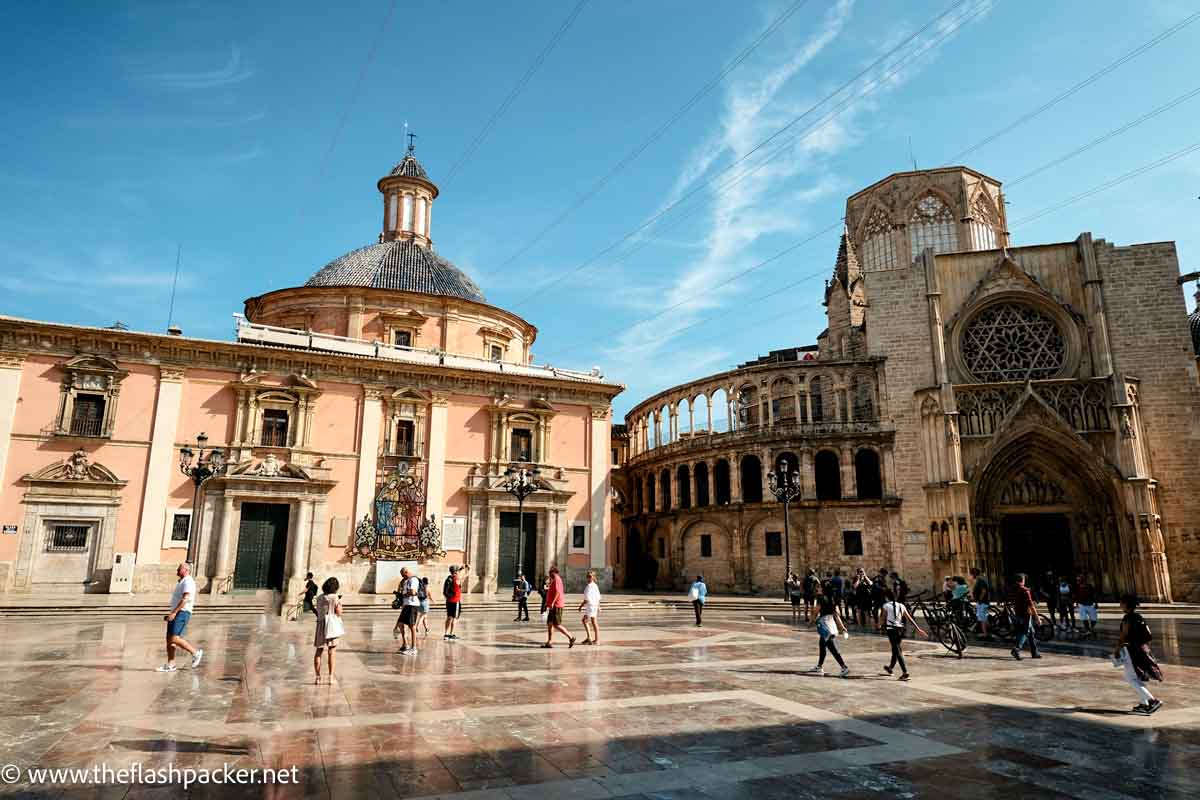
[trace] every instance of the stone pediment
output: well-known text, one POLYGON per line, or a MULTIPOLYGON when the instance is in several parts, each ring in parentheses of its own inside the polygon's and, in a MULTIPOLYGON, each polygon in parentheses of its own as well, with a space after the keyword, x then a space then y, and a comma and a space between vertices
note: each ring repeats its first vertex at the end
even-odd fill
POLYGON ((97 373, 105 373, 117 375, 127 374, 112 360, 102 356, 90 354, 82 354, 72 358, 60 366, 63 370, 97 373))
POLYGON ((1041 297, 1057 306, 1061 306, 1061 302, 1033 276, 1026 272, 1005 250, 1001 259, 976 285, 958 311, 946 324, 946 330, 952 330, 961 317, 970 313, 985 299, 993 295, 1006 294, 1031 294, 1041 297))
POLYGON ((127 482, 120 479, 107 467, 91 461, 86 451, 79 449, 63 461, 50 464, 35 473, 25 475, 22 480, 28 483, 61 483, 98 484, 113 487, 123 487, 127 482))

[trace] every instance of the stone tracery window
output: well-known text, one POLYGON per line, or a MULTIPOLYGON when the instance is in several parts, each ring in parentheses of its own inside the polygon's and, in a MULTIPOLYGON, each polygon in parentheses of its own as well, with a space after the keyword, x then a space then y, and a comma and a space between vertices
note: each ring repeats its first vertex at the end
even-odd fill
POLYGON ((864 270, 868 271, 892 269, 896 267, 895 240, 893 234, 893 225, 884 210, 877 205, 868 217, 863 230, 860 252, 860 260, 864 270))
POLYGON ((958 251, 957 223, 951 210, 938 196, 930 192, 921 197, 913 208, 908 224, 912 259, 916 259, 927 248, 932 248, 936 254, 958 251))
POLYGON ((999 217, 989 197, 984 192, 980 192, 972 206, 972 219, 970 225, 971 247, 975 250, 987 250, 996 249, 998 245, 998 232, 1000 228, 999 217))
POLYGON ((1061 371, 1066 359, 1066 344, 1061 330, 1050 317, 1029 305, 1012 302, 990 305, 968 323, 963 333, 961 344, 962 357, 970 374, 980 382, 1020 381, 1053 378, 1061 371))

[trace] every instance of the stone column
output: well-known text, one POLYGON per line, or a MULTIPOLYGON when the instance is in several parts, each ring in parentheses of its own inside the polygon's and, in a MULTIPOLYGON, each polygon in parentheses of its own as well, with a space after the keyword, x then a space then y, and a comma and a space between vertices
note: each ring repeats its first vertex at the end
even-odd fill
POLYGON ((695 464, 689 464, 688 478, 689 486, 689 494, 690 506, 694 508, 698 507, 698 502, 697 485, 695 464))
POLYGON ((804 399, 806 406, 806 415, 805 419, 809 422, 813 422, 811 391, 806 391, 804 394, 804 399))
POLYGON ((730 472, 731 504, 742 503, 741 469, 740 458, 736 453, 729 456, 730 472))
POLYGON ((373 500, 375 495, 378 464, 378 453, 382 423, 381 391, 372 387, 364 387, 362 422, 359 445, 354 517, 351 523, 352 531, 365 516, 371 516, 373 500))
POLYGON ((813 464, 813 454, 812 450, 806 448, 801 450, 800 455, 801 491, 801 498, 805 500, 816 500, 815 487, 815 480, 813 464))
POLYGON ((290 552, 289 589, 293 587, 297 581, 302 581, 306 571, 308 550, 310 541, 312 514, 312 504, 310 500, 302 499, 296 505, 296 519, 294 529, 294 538, 290 552))
POLYGON ((5 479, 5 468, 11 443, 17 403, 19 396, 22 370, 25 354, 4 352, 0 354, 0 486, 9 486, 5 479))
POLYGON ((168 495, 171 481, 179 474, 175 466, 177 429, 180 412, 184 371, 178 368, 160 366, 157 396, 137 540, 135 567, 159 563, 162 546, 168 495))
MULTIPOLYGON (((498 571, 499 535, 499 510, 494 506, 489 505, 487 512, 486 549, 486 562, 480 575, 485 593, 496 591, 498 571)), ((523 520, 519 524, 523 525, 523 520)))
POLYGON ((435 514, 440 526, 443 514, 445 489, 445 460, 447 431, 448 401, 445 396, 435 394, 432 399, 428 440, 428 458, 426 474, 426 515, 435 514))
POLYGON ((840 452, 840 460, 842 483, 842 495, 843 499, 853 499, 857 497, 857 492, 855 480, 853 456, 853 451, 851 445, 842 445, 840 452))
POLYGON ((668 473, 669 477, 669 484, 671 488, 670 508, 665 510, 677 510, 681 508, 680 491, 680 486, 678 478, 678 471, 674 468, 670 468, 668 473))
POLYGON ((214 585, 217 590, 223 590, 231 588, 225 584, 233 573, 234 566, 231 562, 231 554, 233 546, 233 527, 235 515, 234 498, 230 495, 226 494, 222 499, 220 524, 218 536, 216 563, 213 572, 214 585))
POLYGON ((592 407, 590 420, 591 430, 591 459, 589 477, 590 495, 589 499, 590 515, 590 567, 601 571, 606 565, 606 545, 609 535, 609 466, 608 461, 611 432, 608 407, 592 407))
POLYGON ((694 406, 694 398, 689 398, 687 402, 688 406, 689 435, 694 435, 695 431, 694 406))
POLYGON ((884 480, 883 493, 885 497, 890 496, 898 496, 898 488, 895 463, 894 448, 890 446, 886 446, 882 448, 883 462, 882 466, 884 473, 884 480))
POLYGON ((714 430, 712 411, 712 397, 706 394, 705 396, 707 411, 707 425, 709 436, 714 432, 714 430))

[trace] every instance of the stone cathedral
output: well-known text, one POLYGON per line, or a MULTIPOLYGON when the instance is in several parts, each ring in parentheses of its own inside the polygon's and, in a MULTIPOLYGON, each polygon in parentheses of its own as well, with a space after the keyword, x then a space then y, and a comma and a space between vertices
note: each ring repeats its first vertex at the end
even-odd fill
POLYGON ((664 391, 636 405, 615 435, 626 458, 618 472, 617 581, 678 587, 699 572, 729 592, 775 591, 788 569, 898 569, 914 587, 926 588, 977 565, 1002 585, 1015 573, 1085 575, 1108 596, 1134 589, 1145 599, 1200 598, 1200 480, 1196 468, 1200 388, 1174 242, 1116 245, 1085 232, 1061 242, 1014 245, 1007 230, 1004 194, 998 181, 964 166, 893 174, 847 198, 845 231, 823 299, 829 324, 814 346, 791 348, 664 391), (783 466, 799 480, 787 527, 766 479, 783 466))

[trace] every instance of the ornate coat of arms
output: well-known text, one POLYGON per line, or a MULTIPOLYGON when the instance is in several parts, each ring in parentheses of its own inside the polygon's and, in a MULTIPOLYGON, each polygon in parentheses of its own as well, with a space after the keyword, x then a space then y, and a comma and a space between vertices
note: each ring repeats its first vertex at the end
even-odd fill
POLYGON ((432 515, 427 518, 425 514, 425 492, 423 481, 411 473, 408 463, 402 462, 398 468, 385 479, 376 496, 373 506, 373 517, 365 516, 356 527, 353 541, 349 549, 349 555, 369 558, 373 560, 411 560, 438 557, 445 554, 441 547, 441 534, 432 515))

